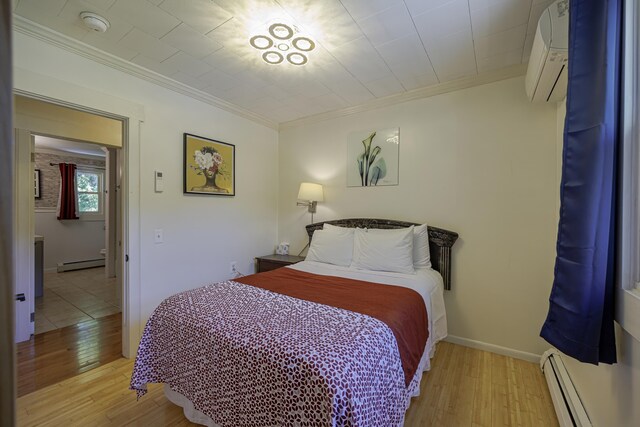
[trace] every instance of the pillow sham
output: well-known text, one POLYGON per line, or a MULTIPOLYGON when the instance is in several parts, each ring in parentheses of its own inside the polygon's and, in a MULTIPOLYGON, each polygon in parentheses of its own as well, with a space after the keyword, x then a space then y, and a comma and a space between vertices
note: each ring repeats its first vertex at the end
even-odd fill
POLYGON ((409 274, 415 274, 413 262, 413 250, 414 226, 408 228, 388 230, 374 229, 364 229, 356 228, 354 236, 354 251, 353 260, 351 267, 369 270, 395 272, 409 274))
POLYGON ((427 223, 419 226, 414 227, 413 246, 413 260, 414 268, 431 268, 432 266, 430 258, 430 254, 428 230, 427 223))
POLYGON ((322 229, 324 230, 316 230, 313 234, 309 250, 306 257, 306 261, 313 261, 342 266, 348 266, 352 263, 354 242, 353 236, 353 232, 341 232, 322 229))

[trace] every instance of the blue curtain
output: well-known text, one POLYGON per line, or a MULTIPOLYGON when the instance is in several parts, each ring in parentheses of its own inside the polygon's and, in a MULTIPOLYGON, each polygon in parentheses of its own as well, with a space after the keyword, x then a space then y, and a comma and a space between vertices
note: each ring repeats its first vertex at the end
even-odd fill
POLYGON ((595 364, 616 362, 614 327, 614 311, 617 163, 619 135, 619 104, 621 80, 621 39, 622 19, 621 0, 571 0, 569 10, 570 15, 567 111, 565 123, 561 192, 561 203, 554 282, 550 297, 549 313, 541 331, 541 336, 564 353, 581 361, 595 364))

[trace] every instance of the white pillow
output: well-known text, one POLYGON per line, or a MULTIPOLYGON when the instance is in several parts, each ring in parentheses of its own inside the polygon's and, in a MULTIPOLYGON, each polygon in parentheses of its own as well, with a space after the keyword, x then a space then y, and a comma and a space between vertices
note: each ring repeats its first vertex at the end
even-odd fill
POLYGON ((356 268, 377 271, 383 271, 396 272, 408 274, 415 274, 413 263, 413 246, 414 226, 407 228, 391 230, 371 229, 361 229, 359 228, 355 230, 353 263, 350 265, 356 268))
POLYGON ((414 227, 413 248, 413 260, 414 268, 431 268, 429 241, 428 230, 427 223, 419 226, 414 227))
POLYGON ((309 250, 305 260, 309 261, 313 261, 343 266, 349 266, 352 262, 354 242, 353 236, 353 232, 337 232, 326 230, 316 230, 313 235, 309 250))
POLYGON ((355 230, 354 228, 350 228, 337 226, 330 224, 325 223, 324 225, 323 223, 323 230, 334 232, 348 232, 353 235, 355 230))

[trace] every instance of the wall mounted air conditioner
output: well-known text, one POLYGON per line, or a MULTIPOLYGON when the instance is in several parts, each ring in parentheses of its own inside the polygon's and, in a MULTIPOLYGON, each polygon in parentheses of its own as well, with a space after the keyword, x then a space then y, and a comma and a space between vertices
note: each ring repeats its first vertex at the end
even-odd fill
POLYGON ((558 0, 545 10, 539 20, 529 61, 525 82, 527 96, 531 101, 554 102, 561 101, 566 96, 567 86, 568 42, 569 13, 568 8, 568 0, 558 0))

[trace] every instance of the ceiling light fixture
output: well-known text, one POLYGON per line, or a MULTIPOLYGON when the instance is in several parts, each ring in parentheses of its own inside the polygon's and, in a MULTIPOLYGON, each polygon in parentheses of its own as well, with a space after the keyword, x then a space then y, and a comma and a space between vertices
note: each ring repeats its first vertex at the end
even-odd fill
POLYGON ((315 48, 315 44, 310 38, 301 36, 297 37, 292 40, 292 45, 297 49, 304 52, 308 52, 314 49, 315 48))
POLYGON ((285 24, 279 23, 274 23, 269 28, 269 33, 275 38, 281 40, 286 40, 292 37, 295 31, 289 26, 285 24))
POLYGON ((93 31, 103 33, 107 31, 110 27, 110 23, 107 19, 95 13, 91 12, 81 12, 80 17, 86 27, 87 27, 93 31))
POLYGON ((288 55, 287 54, 287 59, 291 64, 296 65, 303 65, 307 63, 308 62, 308 58, 304 55, 301 53, 295 52, 288 55))
POLYGON ((263 60, 269 64, 274 64, 287 63, 298 66, 307 64, 309 60, 308 53, 315 49, 316 44, 309 36, 302 34, 296 26, 287 24, 280 21, 272 22, 271 22, 263 33, 253 35, 249 40, 250 45, 257 50, 262 51, 261 56, 263 60), (284 62, 285 56, 282 52, 286 52, 286 60, 288 61, 284 62))
POLYGON ((270 64, 277 64, 282 63, 284 59, 283 55, 276 51, 266 51, 262 56, 263 60, 266 62, 270 64))
POLYGON ((259 35, 255 36, 250 39, 250 43, 253 47, 257 49, 262 50, 270 48, 274 44, 273 40, 268 37, 262 35, 259 35))

